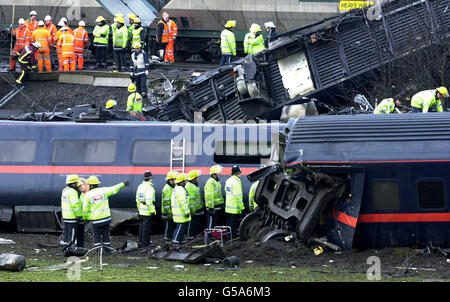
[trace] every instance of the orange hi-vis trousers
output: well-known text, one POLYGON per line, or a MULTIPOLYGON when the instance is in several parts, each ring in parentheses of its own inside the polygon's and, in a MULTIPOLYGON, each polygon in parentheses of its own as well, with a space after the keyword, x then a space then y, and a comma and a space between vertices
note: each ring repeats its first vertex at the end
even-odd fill
POLYGON ((72 56, 66 56, 62 57, 63 63, 63 70, 66 71, 75 71, 76 69, 76 58, 74 53, 72 56))
POLYGON ((83 52, 79 53, 81 52, 75 52, 76 62, 77 60, 78 69, 81 70, 84 68, 84 55, 83 57, 84 53, 83 52))
POLYGON ((62 53, 62 49, 57 47, 56 49, 58 60, 58 71, 63 71, 63 62, 62 53))
POLYGON ((169 62, 174 63, 175 59, 174 58, 174 41, 169 41, 166 47, 165 52, 164 60, 167 61, 171 61, 169 62))
POLYGON ((50 50, 48 49, 43 51, 38 50, 36 53, 37 54, 38 66, 38 70, 39 72, 43 72, 44 66, 44 64, 47 72, 52 72, 51 62, 50 57, 50 50))

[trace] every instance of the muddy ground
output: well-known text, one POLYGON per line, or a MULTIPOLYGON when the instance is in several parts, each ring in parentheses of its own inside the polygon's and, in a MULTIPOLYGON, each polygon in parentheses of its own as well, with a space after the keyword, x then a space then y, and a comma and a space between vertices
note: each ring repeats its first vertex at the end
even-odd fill
MULTIPOLYGON (((421 250, 409 248, 392 248, 377 250, 367 250, 363 251, 353 250, 336 253, 325 248, 324 253, 315 256, 312 247, 307 247, 294 240, 288 241, 274 241, 263 243, 241 242, 237 241, 225 243, 222 248, 226 257, 233 256, 238 257, 240 264, 246 266, 282 267, 311 268, 317 272, 329 273, 328 269, 332 269, 334 273, 342 271, 348 273, 366 273, 368 269, 373 263, 367 263, 369 257, 375 256, 380 259, 382 276, 395 277, 418 277, 424 280, 443 281, 450 281, 450 264, 445 256, 435 251, 421 250)), ((0 238, 11 239, 16 243, 12 245, 0 245, 0 253, 15 253, 23 255, 27 258, 46 257, 56 257, 64 262, 62 247, 57 245, 60 238, 59 234, 0 233, 0 238)), ((129 251, 119 249, 128 242, 137 241, 137 236, 133 234, 118 234, 112 236, 112 245, 119 252, 109 257, 116 258, 114 262, 120 263, 131 257, 136 257, 137 264, 148 265, 148 259, 152 259, 152 251, 158 248, 164 249, 169 247, 163 240, 161 235, 152 235, 152 243, 150 247, 129 251)), ((92 236, 88 233, 86 239, 86 247, 92 248, 92 236)), ((190 244, 192 245, 204 243, 204 238, 199 238, 196 242, 190 244)), ((181 251, 193 251, 193 248, 186 248, 181 251)), ((206 259, 214 262, 218 259, 206 259)))

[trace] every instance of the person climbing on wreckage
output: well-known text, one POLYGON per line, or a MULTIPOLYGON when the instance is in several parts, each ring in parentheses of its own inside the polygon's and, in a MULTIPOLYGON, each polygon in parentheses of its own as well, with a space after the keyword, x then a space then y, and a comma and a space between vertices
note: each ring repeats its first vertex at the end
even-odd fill
POLYGON ((36 52, 41 46, 40 42, 35 42, 30 45, 26 45, 20 49, 16 52, 14 52, 14 56, 20 64, 21 69, 21 73, 16 82, 19 86, 22 85, 26 74, 31 71, 36 70, 37 66, 36 52))

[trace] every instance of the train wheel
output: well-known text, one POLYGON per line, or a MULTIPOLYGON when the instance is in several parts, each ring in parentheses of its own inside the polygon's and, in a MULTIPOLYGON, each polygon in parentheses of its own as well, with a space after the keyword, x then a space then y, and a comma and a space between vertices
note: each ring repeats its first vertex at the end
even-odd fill
POLYGON ((259 212, 252 212, 244 217, 240 224, 239 232, 241 241, 248 241, 248 240, 256 238, 256 236, 258 232, 261 228, 263 223, 263 221, 259 212))

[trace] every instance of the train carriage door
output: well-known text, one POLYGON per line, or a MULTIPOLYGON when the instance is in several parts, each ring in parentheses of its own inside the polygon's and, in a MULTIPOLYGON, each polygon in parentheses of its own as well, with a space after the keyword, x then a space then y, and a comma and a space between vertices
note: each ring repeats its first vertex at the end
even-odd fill
POLYGON ((345 250, 352 249, 354 237, 364 190, 364 186, 365 174, 363 170, 349 172, 350 180, 351 194, 348 199, 336 200, 332 208, 330 217, 326 223, 325 230, 326 236, 329 242, 339 246, 340 247, 345 250))

